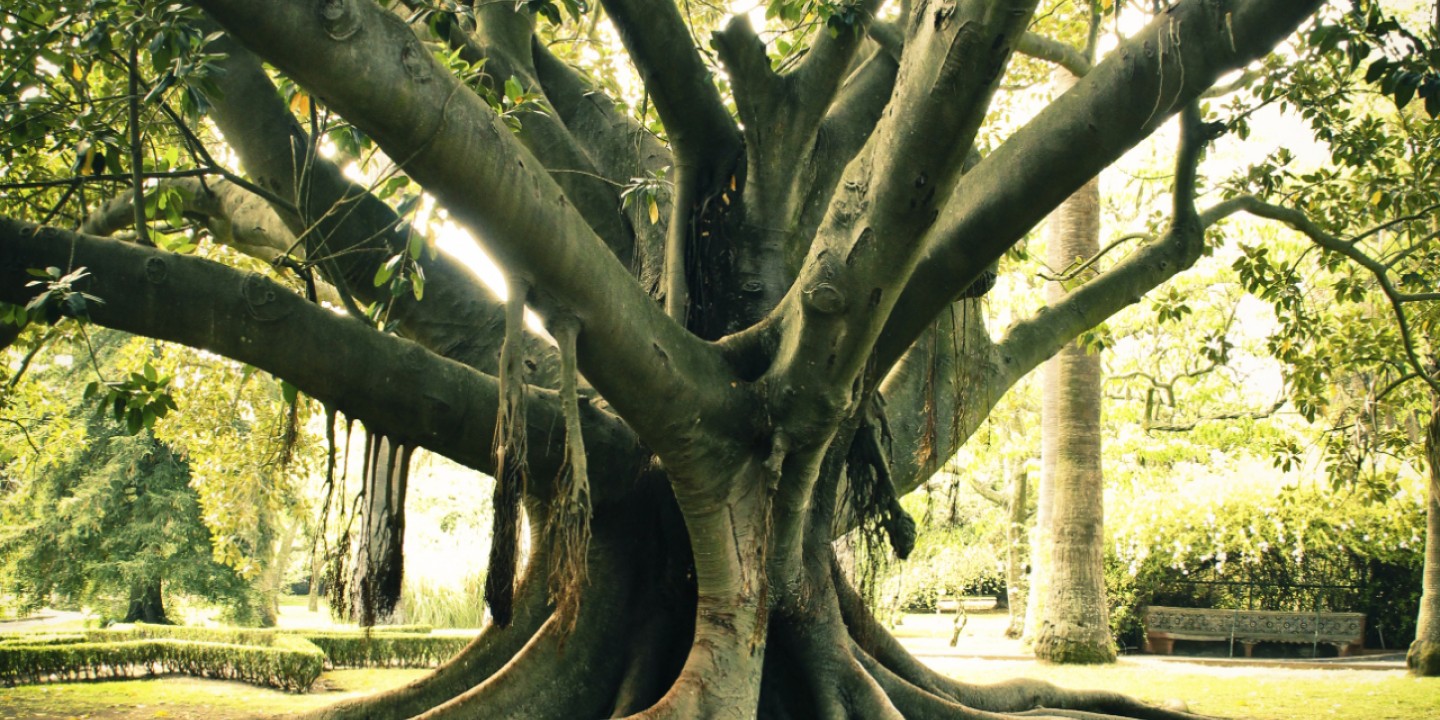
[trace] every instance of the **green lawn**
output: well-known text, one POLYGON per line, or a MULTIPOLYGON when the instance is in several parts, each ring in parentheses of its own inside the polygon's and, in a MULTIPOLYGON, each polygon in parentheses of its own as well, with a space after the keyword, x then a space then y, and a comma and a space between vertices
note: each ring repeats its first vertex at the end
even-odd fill
POLYGON ((1212 667, 1129 657, 1110 667, 1061 667, 1028 662, 961 660, 945 663, 944 672, 970 682, 988 683, 1018 677, 1043 679, 1065 687, 1110 689, 1159 703, 1176 698, 1185 702, 1192 712, 1258 720, 1294 720, 1300 718, 1322 718, 1342 720, 1435 720, 1440 717, 1440 678, 1417 679, 1398 671, 1279 669, 1256 667, 1212 667))
POLYGON ((9 720, 49 718, 99 720, 135 720, 154 718, 171 718, 179 720, 237 720, 241 718, 268 717, 318 708, 345 699, 404 684, 429 672, 423 669, 357 669, 329 671, 323 674, 312 692, 300 695, 240 683, 175 676, 138 680, 53 684, 0 689, 0 719, 9 720))
MULTIPOLYGON (((1063 686, 1107 688, 1159 702, 1174 698, 1184 700, 1192 711, 1228 717, 1262 720, 1293 720, 1297 718, 1331 718, 1341 720, 1434 720, 1440 717, 1440 679, 1415 679, 1397 671, 1303 670, 1244 667, 1208 667, 1151 660, 1127 660, 1113 667, 1054 667, 1021 661, 946 660, 944 671, 973 682, 989 682, 1023 676, 1046 679, 1063 686)), ((341 670, 322 675, 323 689, 302 696, 235 683, 179 677, 129 681, 59 684, 0 689, 0 719, 85 718, 92 720, 135 720, 157 718, 234 720, 260 716, 274 716, 311 709, 367 692, 397 686, 424 674, 426 670, 341 670)))

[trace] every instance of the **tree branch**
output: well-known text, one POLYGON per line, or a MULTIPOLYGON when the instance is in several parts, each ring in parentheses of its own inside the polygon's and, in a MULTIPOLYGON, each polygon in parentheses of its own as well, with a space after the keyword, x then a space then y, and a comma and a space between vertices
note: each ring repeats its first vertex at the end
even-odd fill
POLYGON ((1200 123, 1197 109, 1191 106, 1182 125, 1180 149, 1177 153, 1173 209, 1170 228, 1160 239, 1142 247, 1110 269, 1072 291, 1056 304, 1043 308, 1032 317, 1015 323, 998 344, 998 351, 1006 359, 1007 371, 1022 377, 1083 333, 1129 305, 1137 303, 1146 294, 1175 275, 1193 266, 1203 252, 1205 230, 1216 222, 1241 210, 1240 202, 1226 201, 1202 213, 1196 213, 1193 203, 1196 171, 1201 150, 1213 137, 1214 127, 1200 123))
POLYGON ((1035 58, 1056 64, 1064 68, 1077 77, 1083 77, 1094 67, 1082 51, 1065 43, 1045 37, 1033 32, 1027 32, 1017 40, 1016 51, 1035 58))
MULTIPOLYGON (((338 288, 368 303, 388 303, 388 317, 404 335, 442 355, 487 372, 495 372, 502 337, 503 309, 497 298, 470 271, 448 255, 423 253, 416 262, 426 278, 426 301, 418 301, 409 293, 393 296, 388 286, 377 287, 373 282, 377 269, 394 255, 408 251, 410 229, 391 208, 362 187, 346 178, 338 166, 312 152, 313 142, 291 115, 255 56, 227 37, 215 43, 226 55, 217 82, 222 94, 212 102, 211 116, 249 175, 284 203, 269 202, 271 214, 242 197, 222 191, 220 210, 231 217, 228 235, 236 235, 234 220, 263 224, 265 235, 280 237, 270 215, 280 220, 304 252, 280 247, 280 254, 295 254, 321 270, 338 288)), ((558 361, 551 347, 532 341, 528 350, 536 369, 529 380, 542 386, 557 387, 558 361)))
MULTIPOLYGON (((303 392, 401 444, 422 446, 482 472, 494 472, 488 439, 492 436, 499 391, 494 378, 432 353, 407 340, 384 334, 348 316, 335 314, 254 273, 241 272, 207 260, 0 218, 0 300, 24 305, 41 289, 27 286, 26 268, 75 265, 91 269, 83 290, 104 300, 89 307, 90 321, 103 326, 203 349, 255 366, 293 383, 303 392)), ((615 478, 637 477, 646 458, 620 420, 592 407, 585 411, 587 445, 596 464, 617 462, 615 478)), ((558 473, 562 454, 545 450, 547 445, 562 446, 560 407, 555 392, 531 388, 527 422, 532 437, 532 481, 547 482, 558 473)), ((621 488, 594 488, 597 493, 619 492, 621 488)))
MULTIPOLYGON (((518 116, 519 126, 516 136, 543 164, 590 225, 625 265, 631 265, 635 249, 632 228, 618 211, 621 204, 617 187, 627 175, 613 181, 605 176, 611 174, 596 165, 557 116, 551 112, 536 110, 518 116)), ((448 32, 442 40, 468 62, 486 64, 481 80, 495 95, 503 95, 506 80, 513 77, 529 91, 542 90, 532 57, 533 49, 541 46, 534 42, 534 20, 516 5, 504 3, 481 3, 475 9, 476 25, 471 33, 463 30, 458 23, 450 23, 448 32)), ((416 7, 416 3, 406 2, 406 6, 416 7)))
MULTIPOLYGON (((200 4, 238 39, 253 48, 366 133, 481 239, 501 265, 536 289, 535 308, 543 315, 568 310, 582 321, 577 350, 579 369, 644 439, 660 441, 674 422, 694 423, 695 416, 741 400, 729 383, 715 381, 730 376, 718 353, 662 313, 576 211, 536 159, 520 145, 490 108, 434 60, 403 21, 370 3, 326 4, 327 13, 279 0, 200 0, 200 4), (655 393, 667 394, 674 402, 652 403, 655 393)), ((716 413, 706 417, 727 431, 744 420, 716 413)), ((661 453, 675 448, 655 447, 661 453)))
POLYGON ((740 134, 711 79, 711 73, 692 44, 686 40, 690 35, 677 6, 671 2, 648 2, 641 0, 601 0, 602 5, 615 26, 651 97, 676 154, 678 164, 717 168, 728 165, 740 148, 740 134))
MULTIPOLYGON (((774 375, 794 374, 802 377, 782 377, 780 384, 827 390, 806 401, 785 403, 795 414, 843 412, 851 384, 868 365, 875 338, 898 295, 892 290, 908 276, 920 249, 924 228, 933 221, 940 201, 954 184, 1010 55, 1011 45, 1027 24, 1034 2, 996 4, 976 2, 927 10, 925 21, 914 21, 888 109, 859 155, 847 166, 798 279, 773 314, 784 324, 774 375), (944 149, 934 147, 935 137, 948 138, 944 149)), ((867 384, 879 381, 879 374, 867 378, 867 384)))
POLYGON ((1302 233, 1318 246, 1345 257, 1370 272, 1391 306, 1400 334, 1406 357, 1411 367, 1435 393, 1440 394, 1440 379, 1428 371, 1418 354, 1409 320, 1404 308, 1407 303, 1440 299, 1440 293, 1409 294, 1400 292, 1395 286, 1385 265, 1362 252, 1354 241, 1346 241, 1323 230, 1301 211, 1264 202, 1253 196, 1242 196, 1234 199, 1243 210, 1253 215, 1281 222, 1302 233))
POLYGON ((1271 417, 1285 405, 1285 400, 1275 402, 1266 410, 1243 412, 1224 413, 1198 418, 1191 422, 1180 424, 1151 424, 1147 422, 1144 427, 1145 431, 1168 432, 1187 432, 1193 430, 1201 423, 1218 421, 1243 419, 1258 420, 1271 417))
POLYGON ((984 159, 950 197, 938 222, 927 232, 926 249, 891 315, 879 345, 880 367, 892 364, 936 313, 1065 198, 1211 86, 1218 77, 1266 53, 1318 7, 1319 0, 1238 0, 1230 4, 1182 0, 1098 64, 1074 89, 1060 97, 984 159))

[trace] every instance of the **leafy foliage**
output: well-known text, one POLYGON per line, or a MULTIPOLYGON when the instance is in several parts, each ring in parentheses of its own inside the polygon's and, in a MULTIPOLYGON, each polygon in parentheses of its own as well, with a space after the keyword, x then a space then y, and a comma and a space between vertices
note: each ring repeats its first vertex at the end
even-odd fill
POLYGON ((1291 487, 1276 490, 1230 487, 1208 488, 1156 488, 1125 499, 1109 517, 1106 573, 1113 629, 1125 645, 1139 645, 1143 609, 1147 604, 1234 609, 1366 612, 1369 644, 1402 647, 1414 634, 1422 566, 1425 525, 1423 504, 1415 493, 1402 493, 1383 505, 1321 490, 1291 487))
POLYGON ((56 601, 97 605, 117 618, 138 589, 153 587, 226 601, 238 617, 250 617, 254 600, 248 585, 233 569, 213 560, 209 538, 185 462, 148 432, 129 437, 106 419, 94 419, 88 441, 43 476, 32 478, 23 491, 5 499, 2 512, 7 522, 0 543, 4 560, 0 568, 0 582, 28 609, 56 601))
POLYGON ((103 642, 56 642, 28 645, 17 642, 0 645, 0 677, 9 684, 20 682, 42 682, 53 677, 62 680, 133 677, 140 673, 150 675, 161 672, 240 681, 298 692, 306 691, 323 670, 324 654, 304 637, 278 634, 267 644, 231 644, 162 638, 126 639, 123 631, 112 640, 103 642))
POLYGON ((138 623, 131 627, 62 634, 28 633, 0 635, 0 680, 9 683, 106 677, 133 677, 137 673, 175 672, 204 677, 236 680, 298 692, 306 692, 324 667, 432 667, 450 658, 473 639, 464 635, 433 635, 429 626, 394 626, 363 632, 297 630, 292 631, 166 626, 138 623))

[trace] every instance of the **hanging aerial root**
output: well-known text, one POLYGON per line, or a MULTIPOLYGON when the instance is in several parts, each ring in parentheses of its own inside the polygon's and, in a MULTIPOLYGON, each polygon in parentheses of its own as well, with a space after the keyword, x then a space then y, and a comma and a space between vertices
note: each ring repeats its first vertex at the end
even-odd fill
POLYGON ((557 483, 557 491, 550 511, 546 535, 554 545, 549 578, 550 593, 556 607, 557 623, 562 634, 567 634, 574 628, 582 590, 587 581, 587 556, 591 535, 591 503, 588 478, 588 467, 581 426, 577 385, 576 346, 579 324, 573 316, 566 316, 552 323, 551 331, 557 342, 561 358, 561 402, 565 425, 565 458, 557 483))
POLYGON ((523 355, 524 309, 529 287, 525 281, 511 277, 509 281, 509 292, 505 312, 505 337, 501 352, 499 371, 500 397, 493 447, 496 459, 496 487, 493 498, 492 544, 487 569, 484 594, 494 622, 502 627, 510 624, 518 563, 520 522, 520 502, 527 479, 526 452, 525 384, 523 374, 523 355))
POLYGON ((284 424, 282 430, 279 452, 278 465, 282 470, 288 468, 293 460, 295 452, 299 439, 299 407, 301 399, 297 394, 294 401, 288 404, 284 424))

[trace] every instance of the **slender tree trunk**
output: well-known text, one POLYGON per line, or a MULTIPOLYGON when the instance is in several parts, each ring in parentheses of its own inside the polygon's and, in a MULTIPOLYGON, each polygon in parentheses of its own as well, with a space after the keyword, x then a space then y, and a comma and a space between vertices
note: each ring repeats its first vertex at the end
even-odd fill
POLYGON ((307 610, 312 613, 319 612, 320 584, 320 579, 322 575, 324 562, 323 557, 317 552, 312 551, 310 560, 311 570, 308 585, 307 610))
POLYGON ((141 622, 155 624, 170 624, 164 607, 161 581, 158 578, 134 585, 131 590, 128 608, 123 621, 127 623, 141 622))
POLYGON ((273 626, 278 622, 279 606, 279 597, 281 593, 284 577, 290 563, 294 542, 302 522, 298 518, 283 528, 272 558, 260 577, 258 586, 263 598, 262 617, 262 625, 268 627, 273 626))
POLYGON ((1423 676, 1440 676, 1440 397, 1436 397, 1426 435, 1426 456, 1429 469, 1426 546, 1422 596, 1419 611, 1416 636, 1407 655, 1407 664, 1412 674, 1423 676))
MULTIPOLYGON (((1101 370, 1099 354, 1089 353, 1079 342, 1073 342, 1045 364, 1042 409, 1042 467, 1049 480, 1050 508, 1044 554, 1046 586, 1035 591, 1043 594, 1032 643, 1037 658, 1060 663, 1101 663, 1114 661, 1103 575, 1103 476, 1101 468, 1101 370)), ((1048 263, 1055 273, 1064 273, 1099 251, 1099 179, 1092 179, 1057 209, 1048 223, 1048 263)), ((1046 298, 1052 306, 1067 294, 1062 283, 1050 283, 1046 298)), ((1055 71, 1056 89, 1063 92, 1076 82, 1066 70, 1055 71)))
POLYGON ((1025 624, 1028 583, 1024 570, 1026 552, 1025 541, 1025 524, 1027 516, 1028 494, 1028 473, 1022 463, 1013 473, 1010 485, 1009 525, 1007 531, 1007 602, 1011 620, 1005 632, 1006 637, 1017 638, 1022 635, 1025 624))
POLYGON ((1050 570, 1052 563, 1052 522, 1054 502, 1054 485, 1049 465, 1053 460, 1053 456, 1042 452, 1042 470, 1036 490, 1036 502, 1035 521, 1030 531, 1028 585, 1028 593, 1024 610, 1022 639, 1027 647, 1033 647, 1039 628, 1039 621, 1044 613, 1044 605, 1050 583, 1050 570))

